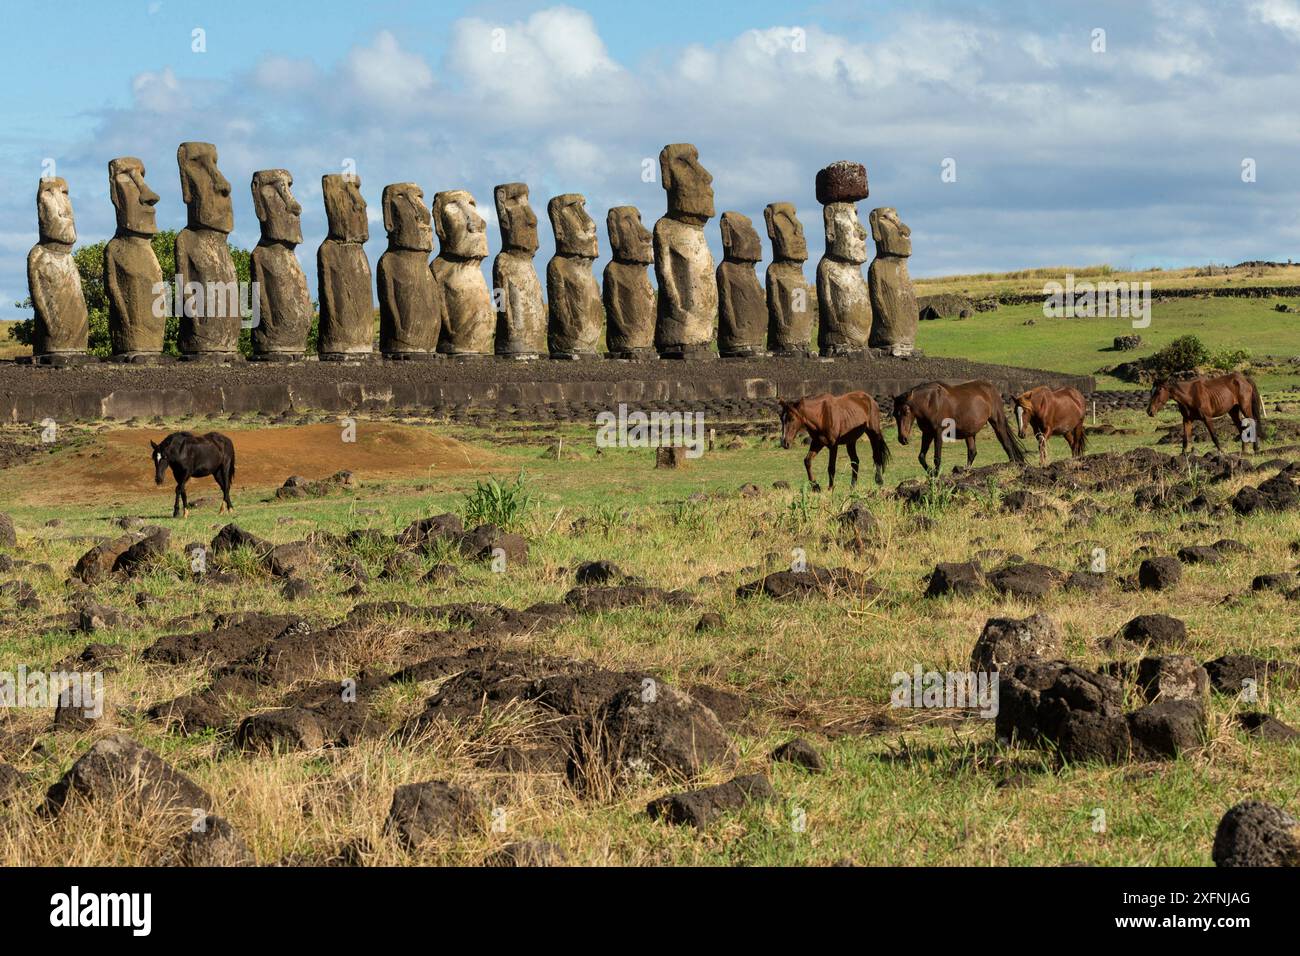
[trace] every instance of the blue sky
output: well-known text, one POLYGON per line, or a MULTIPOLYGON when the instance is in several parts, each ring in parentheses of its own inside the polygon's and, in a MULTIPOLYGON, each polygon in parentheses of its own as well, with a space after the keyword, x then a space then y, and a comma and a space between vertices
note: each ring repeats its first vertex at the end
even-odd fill
MULTIPOLYGON (((759 221, 768 201, 796 202, 810 241, 809 276, 822 249, 820 210, 812 194, 815 171, 835 159, 865 162, 872 194, 860 207, 895 206, 914 232, 914 275, 1107 262, 1125 268, 1300 257, 1300 0, 1129 0, 1125 2, 742 2, 388 2, 304 3, 63 0, 54 6, 11 2, 5 8, 7 98, 0 107, 0 316, 15 317, 14 301, 25 296, 25 256, 36 237, 35 190, 46 159, 68 180, 82 242, 104 239, 114 230, 105 166, 116 155, 142 157, 164 227, 184 225, 174 148, 182 140, 211 140, 235 189, 236 243, 251 247, 258 236, 248 185, 254 169, 287 166, 304 209, 303 261, 311 271, 325 225, 318 178, 354 161, 372 214, 371 261, 385 247, 378 200, 387 182, 415 180, 426 192, 468 187, 489 220, 492 253, 498 246, 490 190, 498 182, 527 180, 543 223, 539 270, 552 250, 544 201, 559 192, 583 192, 601 229, 609 206, 634 203, 648 227, 665 210, 662 187, 641 178, 642 163, 667 142, 693 141, 715 179, 718 212, 734 208, 759 221), (956 182, 941 178, 944 160, 955 161, 956 182), (1246 159, 1255 161, 1255 182, 1241 181, 1246 159), (206 50, 194 52, 193 30, 202 29, 206 50), (1105 51, 1095 50, 1095 30, 1105 30, 1105 51)), ((707 232, 718 255, 716 219, 707 232)))

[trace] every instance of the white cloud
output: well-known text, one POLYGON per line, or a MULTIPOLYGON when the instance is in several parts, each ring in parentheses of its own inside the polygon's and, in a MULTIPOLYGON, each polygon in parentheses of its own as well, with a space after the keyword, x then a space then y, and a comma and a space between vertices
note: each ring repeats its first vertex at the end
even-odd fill
POLYGON ((1250 4, 1250 12, 1253 17, 1263 23, 1277 28, 1294 39, 1300 40, 1300 4, 1293 0, 1257 0, 1250 4))
POLYGON ((388 31, 380 31, 369 46, 355 47, 348 55, 344 72, 344 82, 354 87, 356 96, 369 102, 376 108, 399 111, 410 108, 413 100, 428 94, 435 86, 433 70, 421 56, 402 49, 396 36, 388 31))

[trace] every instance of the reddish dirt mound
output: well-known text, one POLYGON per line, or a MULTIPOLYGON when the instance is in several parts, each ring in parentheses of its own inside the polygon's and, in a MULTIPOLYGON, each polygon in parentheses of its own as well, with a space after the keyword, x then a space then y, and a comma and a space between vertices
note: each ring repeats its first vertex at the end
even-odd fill
MULTIPOLYGON (((343 469, 353 472, 359 480, 431 476, 485 467, 493 462, 493 455, 439 434, 435 429, 379 422, 357 421, 354 442, 344 442, 341 425, 331 424, 239 430, 217 428, 233 440, 236 452, 235 495, 253 488, 279 487, 290 474, 310 479, 325 478, 343 469)), ((149 441, 164 438, 166 430, 120 429, 100 433, 90 444, 8 469, 0 477, 0 499, 26 504, 99 503, 161 493, 154 483, 149 441)), ((193 479, 188 487, 191 500, 217 490, 210 478, 193 479)), ((164 486, 169 501, 174 484, 169 475, 164 486)))

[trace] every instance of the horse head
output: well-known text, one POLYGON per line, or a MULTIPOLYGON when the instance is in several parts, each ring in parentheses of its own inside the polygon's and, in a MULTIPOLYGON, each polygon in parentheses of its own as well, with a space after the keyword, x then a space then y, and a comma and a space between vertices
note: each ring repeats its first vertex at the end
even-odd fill
POLYGON ((911 391, 894 397, 892 414, 897 424, 897 432, 900 445, 907 445, 910 438, 911 431, 915 416, 910 404, 911 391))
POLYGON ((790 403, 783 400, 778 400, 780 405, 780 420, 782 428, 781 448, 789 449, 798 433, 804 426, 803 420, 798 410, 798 403, 790 403))
POLYGON ((151 440, 152 456, 155 466, 155 482, 160 485, 163 483, 166 470, 169 464, 167 447, 168 443, 167 438, 161 443, 156 443, 151 440))
POLYGON ((1159 380, 1154 384, 1151 392, 1147 411, 1149 416, 1154 416, 1160 411, 1170 398, 1170 383, 1166 380, 1159 380))
POLYGON ((1027 426, 1027 415, 1033 411, 1031 392, 1025 392, 1013 397, 1013 403, 1017 425, 1018 437, 1022 439, 1026 438, 1027 426))

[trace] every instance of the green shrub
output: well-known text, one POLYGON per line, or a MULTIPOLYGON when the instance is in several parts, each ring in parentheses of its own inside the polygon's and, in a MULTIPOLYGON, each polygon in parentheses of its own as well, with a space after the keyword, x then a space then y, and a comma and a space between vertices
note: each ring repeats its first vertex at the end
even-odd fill
POLYGON ((493 524, 504 530, 512 530, 521 523, 527 511, 533 505, 533 495, 529 489, 525 473, 521 470, 516 479, 510 483, 502 483, 492 476, 485 482, 476 482, 475 488, 465 495, 464 522, 469 527, 485 524, 493 524))
POLYGON ((1186 335, 1175 340, 1146 360, 1147 368, 1159 378, 1193 371, 1209 362, 1210 356, 1209 351, 1196 335, 1186 335))

